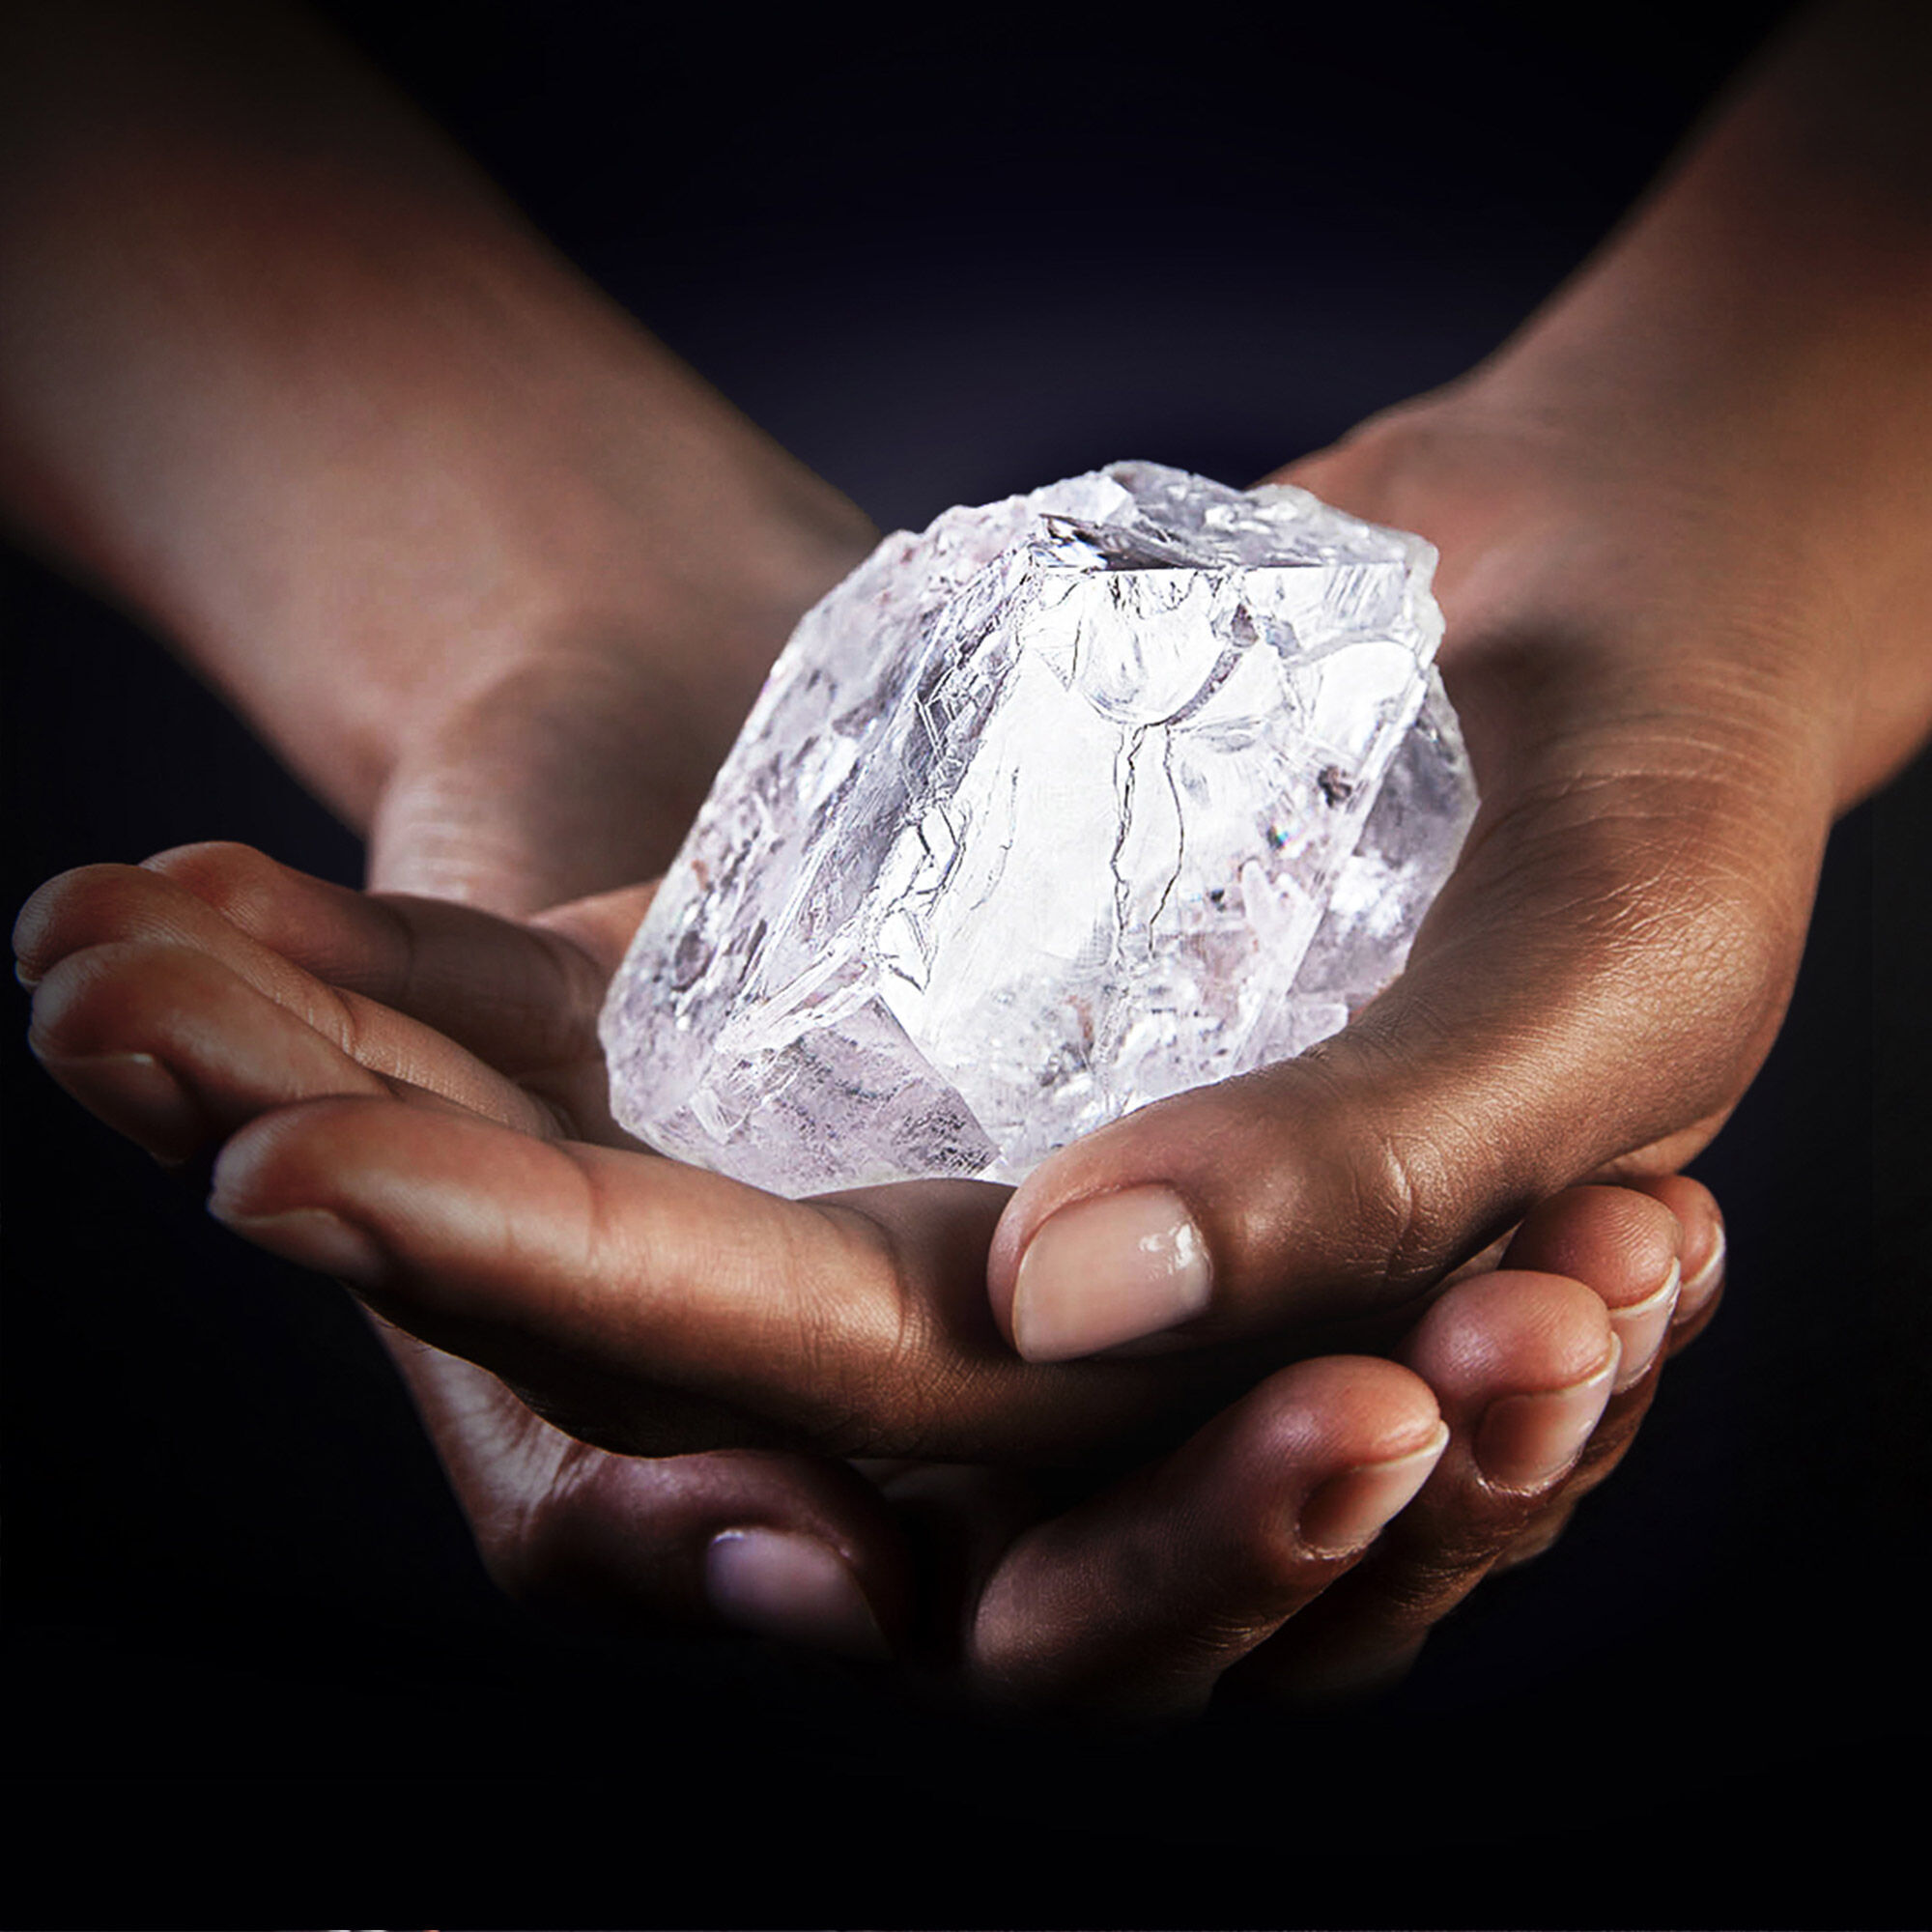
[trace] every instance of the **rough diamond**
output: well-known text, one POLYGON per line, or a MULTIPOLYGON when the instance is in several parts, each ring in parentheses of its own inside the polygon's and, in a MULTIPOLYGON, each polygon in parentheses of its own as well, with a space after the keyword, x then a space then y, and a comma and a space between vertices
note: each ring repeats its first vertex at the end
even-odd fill
POLYGON ((800 621, 612 983, 601 1026, 618 1121, 660 1151, 789 1196, 930 1175, 1016 1180, 1052 1151, 1147 1102, 1293 1056, 1332 1033, 1400 970, 1421 918, 1458 853, 1476 800, 1457 724, 1432 665, 1442 623, 1429 587, 1435 553, 1421 539, 1354 520, 1290 487, 1239 492, 1157 465, 1125 462, 997 503, 948 510, 922 534, 896 533, 800 621))

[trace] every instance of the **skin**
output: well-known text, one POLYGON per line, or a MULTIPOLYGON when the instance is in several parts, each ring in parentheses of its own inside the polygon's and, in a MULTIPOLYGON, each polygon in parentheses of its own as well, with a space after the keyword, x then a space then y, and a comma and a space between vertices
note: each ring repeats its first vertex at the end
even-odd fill
POLYGON ((1693 1180, 1566 1191, 1370 1354, 1322 1352, 1273 1371, 1250 1349, 1181 1394, 1172 1362, 1026 1364, 993 1330, 976 1265, 1008 1190, 972 1185, 905 1186, 792 1205, 637 1151, 603 1116, 593 1033, 603 980, 644 895, 620 892, 523 924, 427 898, 363 895, 298 875, 242 846, 191 846, 135 867, 89 867, 49 883, 24 910, 14 935, 39 1055, 70 1093, 166 1162, 213 1177, 213 1208, 253 1240, 346 1277, 376 1312, 406 1369, 445 1362, 404 1329, 497 1369, 462 1440, 497 1451, 452 1466, 501 1578, 524 1595, 582 1612, 691 1619, 704 1614, 707 1555, 721 1533, 768 1528, 838 1551, 870 1612, 776 1622, 782 1634, 860 1653, 887 1644, 978 1695, 1143 1718, 1193 1709, 1235 1664, 1269 1694, 1310 1696, 1387 1676, 1497 1559, 1546 1543, 1627 1447, 1656 1389, 1662 1356, 1710 1319, 1723 1263, 1716 1206, 1693 1180), (535 1291, 557 1313, 584 1282, 622 1285, 572 1340, 527 1315, 535 1291), (332 1212, 347 1194, 386 1251, 372 1267, 332 1212), (770 1447, 648 1460, 654 1452, 751 1441, 770 1447), (1378 1501, 1377 1470, 1423 1459, 1378 1501), (492 1229, 475 1223, 479 1193, 503 1204, 492 1229), (781 1241, 784 1270, 757 1265, 781 1241))
POLYGON ((1762 1063, 1788 1003, 1830 823, 1907 760, 1932 722, 1932 662, 1922 615, 1932 589, 1932 158, 1915 106, 1932 64, 1924 19, 1845 9, 1809 21, 1633 220, 1513 343, 1461 384, 1373 420, 1339 445, 1278 473, 1362 516, 1420 532, 1441 548, 1442 668, 1466 730, 1485 803, 1464 854, 1396 985, 1346 1033, 1289 1066, 1148 1109, 1050 1160, 1023 1186, 997 1233, 990 1270, 994 1303, 1009 1327, 1018 1255, 1050 1213, 1090 1194, 1156 1179, 1185 1198, 1213 1256, 1214 1300, 1186 1330, 1189 1343, 1264 1330, 1290 1311, 1407 1291, 1554 1188, 1585 1175, 1652 1175, 1679 1167, 1709 1143, 1762 1063))
POLYGON ((930 1186, 786 1205, 611 1142, 582 1030, 638 898, 583 900, 663 865, 792 617, 865 552, 866 524, 579 281, 402 107, 296 20, 107 11, 89 32, 45 20, 10 134, 0 495, 24 533, 149 616, 370 841, 372 887, 468 905, 340 895, 227 847, 68 876, 27 908, 18 938, 47 1064, 84 1103, 171 1158, 220 1150, 215 1208, 250 1238, 351 1279, 380 1315, 497 1575, 513 1589, 621 1614, 701 1614, 716 1533, 773 1525, 837 1552, 893 1643, 931 1651, 975 1690, 1109 1708, 1186 1709, 1229 1669, 1276 1690, 1385 1675, 1494 1561, 1543 1543, 1629 1441, 1656 1371, 1612 1397, 1575 1466, 1499 1501, 1473 1453, 1495 1404, 1585 1381, 1605 1364, 1611 1315, 1721 1266, 1716 1208, 1673 1171, 1706 1143, 1757 1069, 1788 998, 1826 828, 1920 742, 1932 711, 1922 637, 1932 412, 1927 169, 1910 105, 1923 31, 1847 14, 1808 22, 1601 257, 1488 366, 1286 472, 1348 509, 1424 533, 1441 548, 1445 674, 1468 730, 1485 810, 1402 980, 1340 1037, 1292 1065, 1149 1109, 1048 1161, 1019 1191, 930 1186), (1184 1203, 1211 1261, 1208 1306, 1151 1355, 1029 1364, 1009 1347, 1019 1258, 1056 1209, 1153 1182, 1184 1203), (1434 1442, 1450 1432, 1426 1486, 1366 1560, 1317 1558, 1296 1530, 1325 1485, 1434 1442), (950 1583, 915 1582, 903 1530, 938 1524, 950 1583), (1521 1225, 1506 1267, 1441 1285, 1521 1225), (1075 1502, 1026 1468, 1083 1463, 1075 1502), (1020 1464, 1015 1475, 933 1471, 929 1459, 1020 1464), (1097 1588, 1111 1573, 1163 1578, 1155 1591, 1097 1588), (847 1457, 923 1459, 865 1477, 847 1457))

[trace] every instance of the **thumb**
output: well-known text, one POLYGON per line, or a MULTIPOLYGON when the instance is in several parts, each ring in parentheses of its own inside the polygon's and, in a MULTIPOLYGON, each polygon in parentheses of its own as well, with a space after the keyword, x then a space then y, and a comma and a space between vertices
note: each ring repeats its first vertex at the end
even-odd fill
POLYGON ((1545 732, 1523 715, 1458 867, 1419 934, 1406 972, 1345 1031, 1294 1061, 1151 1105, 1058 1152, 1014 1193, 989 1255, 989 1294, 1006 1338, 1029 1360, 1064 1360, 1125 1344, 1171 1348, 1385 1311, 1411 1300, 1560 1188, 1596 1174, 1672 1172, 1713 1134, 1769 1050, 1794 976, 1830 810, 1794 753, 1777 779, 1743 745, 1684 757, 1684 724, 1657 691, 1630 693, 1587 734, 1545 732))

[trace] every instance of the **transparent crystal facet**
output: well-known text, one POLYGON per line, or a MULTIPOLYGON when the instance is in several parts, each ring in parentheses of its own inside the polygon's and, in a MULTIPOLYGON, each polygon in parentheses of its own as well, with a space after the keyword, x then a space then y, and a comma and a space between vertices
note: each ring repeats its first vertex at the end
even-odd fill
POLYGON ((1422 539, 1356 521, 1290 487, 1236 491, 1151 463, 1122 463, 991 505, 950 509, 921 534, 895 533, 799 623, 612 985, 602 1025, 616 1119, 661 1151, 787 1195, 930 1175, 1017 1179, 1052 1151, 1146 1102, 1292 1056, 1334 1032, 1400 969, 1424 911, 1455 860, 1476 801, 1456 721, 1432 665, 1442 623, 1429 587, 1435 554, 1422 539))

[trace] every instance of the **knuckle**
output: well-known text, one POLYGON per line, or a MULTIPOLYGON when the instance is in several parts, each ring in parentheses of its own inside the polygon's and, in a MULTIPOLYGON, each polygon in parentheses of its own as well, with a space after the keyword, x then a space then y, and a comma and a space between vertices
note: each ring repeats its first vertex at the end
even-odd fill
POLYGON ((784 1279, 794 1336, 817 1392, 809 1425, 815 1438, 838 1456, 907 1453, 935 1439, 951 1420, 971 1409, 971 1377, 947 1344, 931 1305, 914 1289, 915 1264, 902 1239, 889 1224, 841 1210, 830 1218, 839 1245, 828 1256, 799 1229, 784 1279))
POLYGON ((1504 1540, 1488 1536, 1462 1543, 1440 1546, 1424 1554, 1406 1553, 1378 1569, 1375 1575, 1378 1623, 1391 1634, 1414 1635, 1425 1634, 1470 1593, 1493 1566, 1504 1540))
POLYGON ((805 1393, 798 1420, 813 1448, 823 1455, 844 1458, 916 1453, 943 1434, 953 1414, 952 1378, 917 1321, 893 1324, 844 1304, 843 1297, 824 1297, 788 1290, 790 1333, 800 1373, 794 1386, 805 1393))
POLYGON ((1392 1548, 1390 1593, 1403 1601, 1435 1602, 1453 1590, 1459 1594, 1475 1583, 1534 1512, 1547 1505, 1547 1497, 1466 1486, 1457 1493, 1452 1503, 1412 1520, 1398 1520, 1387 1534, 1392 1548))
POLYGON ((236 841, 209 840, 171 848, 147 859, 139 869, 167 880, 227 915, 249 908, 275 889, 284 868, 257 849, 236 841))
POLYGON ((1433 1276, 1443 1259, 1440 1206, 1453 1192, 1452 1157, 1443 1138, 1426 1138, 1371 1115, 1359 1122, 1355 1189, 1359 1228, 1374 1232, 1377 1250, 1384 1259, 1384 1274, 1391 1288, 1400 1291, 1419 1275, 1433 1276))
POLYGON ((478 1552, 491 1578, 511 1600, 538 1606, 568 1594, 578 1539, 576 1519, 583 1510, 587 1480, 600 1459, 586 1443, 569 1439, 531 1412, 517 1446, 515 1482, 500 1486, 490 1506, 474 1511, 470 1520, 478 1552))
POLYGON ((1574 1500, 1563 1507, 1547 1513, 1528 1524, 1498 1555, 1493 1567, 1499 1571, 1512 1570, 1546 1553, 1557 1544, 1567 1531, 1574 1517, 1576 1505, 1574 1500))
POLYGON ((322 981, 304 981, 301 986, 302 998, 294 1009, 302 1022, 322 1037, 332 1042, 344 1056, 372 1070, 388 1070, 395 1055, 388 1051, 379 1009, 352 995, 346 995, 322 981))
POLYGON ((1321 1166, 1322 1195, 1340 1208, 1335 1225, 1348 1231, 1347 1271, 1396 1304, 1406 1301, 1418 1286, 1435 1282, 1463 1241, 1471 1211, 1469 1177, 1484 1173, 1492 1136, 1483 1134, 1449 1094, 1438 1094, 1424 1111, 1398 1105, 1394 1082, 1384 1088, 1373 1078, 1334 1084, 1326 1104, 1315 1110, 1307 1142, 1321 1166))
POLYGON ((855 1373, 843 1325, 836 1312, 822 1308, 810 1294, 788 1294, 789 1344, 798 1372, 798 1388, 806 1393, 804 1425, 813 1447, 821 1454, 841 1458, 877 1453, 894 1445, 882 1439, 881 1418, 873 1413, 875 1398, 863 1372, 855 1373))

